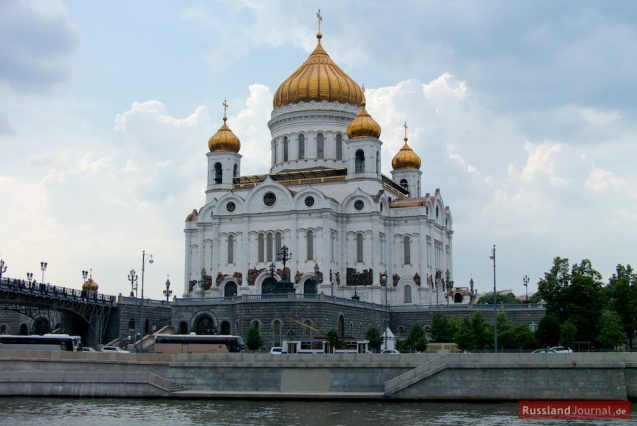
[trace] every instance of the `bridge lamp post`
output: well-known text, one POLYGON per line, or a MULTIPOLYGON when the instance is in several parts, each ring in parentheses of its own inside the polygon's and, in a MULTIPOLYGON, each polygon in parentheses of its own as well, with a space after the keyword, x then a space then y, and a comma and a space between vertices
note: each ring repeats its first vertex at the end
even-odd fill
POLYGON ((0 281, 1 283, 2 275, 6 272, 7 268, 7 267, 4 260, 0 259, 0 281))
POLYGON ((162 291, 164 292, 163 293, 166 297, 166 301, 168 302, 171 295, 172 295, 173 291, 169 289, 171 284, 169 280, 169 275, 167 275, 167 280, 165 284, 166 289, 162 291))
POLYGON ((355 289, 355 293, 352 297, 353 300, 357 301, 361 298, 357 295, 357 286, 359 282, 360 278, 363 274, 359 272, 355 269, 351 274, 352 279, 354 282, 355 289))
POLYGON ((523 284, 525 287, 525 303, 529 304, 528 293, 528 284, 530 280, 526 274, 523 279, 523 284))
POLYGON ((453 289, 454 282, 451 279, 449 270, 447 268, 446 273, 446 281, 444 287, 446 291, 445 297, 447 300, 447 306, 449 306, 449 302, 450 294, 453 289))
POLYGON ((26 273, 27 277, 28 286, 31 287, 32 282, 33 278, 33 274, 32 272, 28 272, 26 273))
POLYGON ((48 263, 43 261, 42 261, 40 265, 42 273, 42 278, 41 283, 44 284, 44 273, 46 270, 48 263))
POLYGON ((381 285, 385 287, 385 316, 384 345, 384 349, 387 350, 387 343, 388 335, 387 337, 388 332, 387 331, 389 327, 389 321, 388 300, 387 277, 386 273, 382 273, 380 277, 381 283, 381 285))
POLYGON ((141 331, 140 336, 140 342, 141 352, 143 353, 144 348, 143 347, 143 341, 145 332, 144 319, 144 312, 143 308, 144 302, 144 284, 145 268, 146 260, 151 265, 154 261, 151 253, 148 259, 146 259, 146 254, 144 249, 142 259, 142 264, 141 287, 141 304, 140 327, 141 331))
POLYGON ((490 258, 493 262, 493 276, 494 288, 493 293, 494 315, 494 351, 496 354, 498 349, 497 342, 497 336, 498 332, 497 323, 497 315, 496 292, 496 247, 494 244, 493 246, 490 258))

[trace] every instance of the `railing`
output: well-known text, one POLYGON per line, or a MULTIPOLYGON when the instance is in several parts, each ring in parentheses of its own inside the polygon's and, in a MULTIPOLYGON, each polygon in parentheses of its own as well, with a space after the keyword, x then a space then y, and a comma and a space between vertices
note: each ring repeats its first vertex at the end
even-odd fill
POLYGON ((50 285, 51 284, 38 284, 34 282, 30 283, 24 280, 3 277, 0 281, 0 288, 22 294, 38 295, 67 300, 106 305, 116 306, 116 297, 111 295, 98 294, 98 292, 74 289, 50 285))

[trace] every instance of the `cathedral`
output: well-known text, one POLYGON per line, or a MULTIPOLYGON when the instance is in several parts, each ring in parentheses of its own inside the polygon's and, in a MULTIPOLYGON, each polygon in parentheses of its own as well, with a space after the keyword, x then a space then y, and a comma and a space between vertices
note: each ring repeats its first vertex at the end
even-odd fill
POLYGON ((303 64, 279 85, 273 99, 273 109, 268 124, 271 134, 271 167, 268 173, 248 176, 241 175, 241 129, 231 130, 232 123, 227 123, 225 100, 223 124, 208 141, 207 164, 207 184, 205 204, 188 215, 185 224, 185 250, 184 299, 266 295, 283 291, 300 295, 325 295, 391 306, 444 304, 452 289, 453 277, 452 216, 438 189, 424 193, 421 187, 421 159, 409 145, 406 126, 403 146, 392 158, 391 178, 381 173, 381 127, 367 111, 364 90, 334 62, 321 45, 320 16, 316 47, 303 64))

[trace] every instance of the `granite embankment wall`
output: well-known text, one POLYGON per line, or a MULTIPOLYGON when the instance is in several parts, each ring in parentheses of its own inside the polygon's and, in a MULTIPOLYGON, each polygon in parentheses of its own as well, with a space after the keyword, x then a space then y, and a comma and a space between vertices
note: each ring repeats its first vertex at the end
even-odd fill
POLYGON ((637 353, 509 354, 356 354, 299 355, 241 354, 213 355, 186 354, 180 355, 29 352, 25 351, 1 351, 0 356, 0 391, 2 395, 92 397, 220 398, 420 400, 484 400, 559 399, 637 400, 637 353))

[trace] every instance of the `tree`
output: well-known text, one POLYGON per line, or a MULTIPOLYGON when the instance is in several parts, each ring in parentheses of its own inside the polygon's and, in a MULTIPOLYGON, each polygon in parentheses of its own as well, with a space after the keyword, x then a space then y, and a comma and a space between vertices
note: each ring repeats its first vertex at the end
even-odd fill
POLYGON ((600 332, 599 341, 602 348, 613 349, 625 343, 625 334, 620 316, 615 312, 611 312, 607 315, 604 315, 600 320, 600 324, 599 328, 600 332))
POLYGON ((370 349, 375 350, 373 349, 379 350, 383 342, 383 335, 379 331, 377 327, 373 327, 373 326, 368 328, 365 334, 365 339, 369 341, 368 345, 370 349))
POLYGON ((569 318, 568 320, 561 324, 560 329, 560 343, 564 346, 571 349, 574 345, 578 330, 573 320, 569 318))
POLYGON ((326 337, 326 341, 327 341, 329 345, 331 350, 333 350, 339 348, 341 344, 341 341, 340 336, 338 332, 335 328, 332 328, 327 332, 326 337))
POLYGON ((630 348, 632 348, 632 340, 634 331, 637 330, 637 275, 630 265, 625 266, 618 264, 616 268, 616 273, 609 279, 609 283, 607 287, 610 299, 610 306, 619 316, 625 333, 628 338, 630 348))
POLYGON ((453 342, 453 328, 449 321, 446 317, 443 317, 440 313, 436 313, 432 320, 431 333, 433 341, 438 343, 449 342, 453 342))
MULTIPOLYGON (((496 294, 496 304, 518 304, 523 302, 517 298, 512 292, 507 294, 496 294)), ((488 293, 480 297, 476 304, 493 304, 493 293, 489 294, 488 293)))
POLYGON ((255 324, 253 324, 248 331, 246 341, 246 345, 248 349, 253 351, 258 350, 262 346, 263 342, 262 338, 260 334, 258 326, 255 324))
POLYGON ((402 348, 407 350, 411 350, 419 352, 424 352, 427 348, 427 340, 422 326, 418 324, 414 324, 405 340, 402 344, 402 348))
POLYGON ((533 332, 527 324, 523 324, 518 326, 514 328, 514 333, 516 337, 516 348, 523 349, 533 349, 537 347, 537 340, 533 332))
POLYGON ((476 343, 475 334, 473 330, 472 324, 469 318, 465 318, 458 323, 458 324, 454 334, 454 342, 458 345, 458 349, 462 351, 467 351, 476 348, 476 343))
POLYGON ((475 342, 475 349, 481 349, 490 348, 491 342, 493 342, 493 336, 492 331, 489 335, 489 330, 492 328, 490 324, 485 321, 484 318, 480 312, 475 312, 471 318, 471 324, 475 342))
POLYGON ((512 322, 508 318, 506 312, 497 312, 498 330, 498 348, 503 349, 517 349, 517 339, 514 331, 512 322))
MULTIPOLYGON (((580 264, 574 264, 569 272, 569 260, 556 257, 550 271, 545 273, 545 277, 540 280, 538 288, 543 298, 547 303, 547 314, 555 314, 558 324, 564 325, 567 320, 571 321, 576 330, 575 340, 596 343, 598 336, 598 322, 602 315, 602 310, 605 304, 605 293, 602 286, 601 274, 592 268, 590 261, 586 259, 582 260, 580 264)), ((562 336, 560 330, 560 341, 562 336)))
POLYGON ((555 313, 548 312, 540 321, 535 335, 538 341, 545 346, 555 346, 559 344, 560 340, 560 323, 558 317, 555 313))

